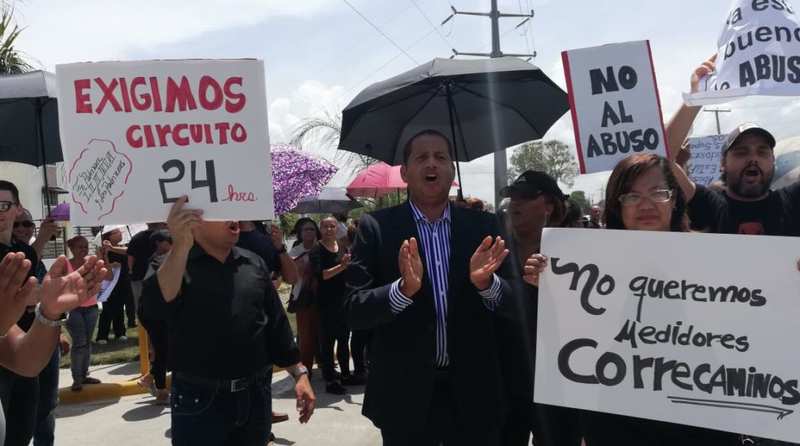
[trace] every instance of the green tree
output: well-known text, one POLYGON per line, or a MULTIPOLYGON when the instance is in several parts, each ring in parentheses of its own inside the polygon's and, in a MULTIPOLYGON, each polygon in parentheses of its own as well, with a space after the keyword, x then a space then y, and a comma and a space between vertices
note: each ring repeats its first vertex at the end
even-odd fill
POLYGON ((584 191, 574 191, 570 193, 570 199, 572 200, 580 207, 582 215, 588 214, 591 207, 591 203, 587 198, 584 191))
POLYGON ((377 162, 377 160, 368 156, 345 151, 337 150, 341 129, 342 117, 341 113, 334 115, 327 113, 322 117, 314 117, 303 119, 293 132, 290 144, 300 148, 310 145, 324 149, 337 149, 336 155, 336 159, 342 161, 351 168, 353 172, 359 171, 377 162))
POLYGON ((16 24, 13 19, 13 8, 4 3, 0 4, 0 74, 18 74, 33 70, 33 67, 25 60, 20 52, 16 49, 14 45, 22 30, 16 24))
POLYGON ((526 170, 534 170, 543 171, 547 173, 559 182, 571 187, 578 172, 578 167, 573 156, 573 149, 559 140, 539 141, 525 143, 515 150, 511 157, 509 173, 510 182, 526 170))

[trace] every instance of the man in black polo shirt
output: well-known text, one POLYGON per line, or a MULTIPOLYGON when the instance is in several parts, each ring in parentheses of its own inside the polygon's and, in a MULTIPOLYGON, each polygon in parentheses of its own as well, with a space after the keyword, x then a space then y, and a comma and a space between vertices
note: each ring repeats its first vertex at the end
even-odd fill
POLYGON ((172 420, 172 441, 174 445, 265 445, 270 431, 270 419, 265 408, 270 406, 270 382, 266 379, 273 364, 286 367, 296 380, 296 392, 301 422, 307 422, 313 411, 315 398, 304 367, 299 362, 299 354, 287 318, 262 259, 253 253, 235 246, 239 233, 238 222, 206 222, 201 219, 201 211, 183 209, 188 198, 182 197, 172 208, 167 223, 173 239, 173 249, 156 274, 145 280, 142 297, 145 301, 145 312, 154 317, 167 317, 170 334, 169 361, 173 374, 171 394, 172 420))

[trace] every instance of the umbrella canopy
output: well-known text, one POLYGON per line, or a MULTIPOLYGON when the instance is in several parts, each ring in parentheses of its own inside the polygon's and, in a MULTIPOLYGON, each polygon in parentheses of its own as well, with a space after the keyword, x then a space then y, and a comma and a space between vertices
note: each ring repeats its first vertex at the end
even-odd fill
MULTIPOLYGON (((368 167, 359 172, 355 178, 347 187, 347 193, 354 197, 378 198, 398 191, 406 189, 407 185, 403 180, 400 173, 401 166, 391 166, 383 162, 379 162, 368 167)), ((452 185, 457 187, 459 183, 455 180, 452 185)))
POLYGON ((311 196, 303 198, 290 212, 301 214, 322 213, 329 213, 346 214, 350 211, 357 208, 362 207, 361 203, 349 196, 345 188, 324 187, 317 196, 311 196))
POLYGON ((436 59, 390 79, 371 85, 354 98, 344 110, 339 148, 345 150, 370 156, 391 164, 401 164, 404 144, 415 134, 426 129, 435 129, 452 140, 456 161, 466 161, 528 141, 542 138, 550 127, 569 109, 567 94, 535 66, 516 58, 505 58, 465 60, 436 59))
POLYGON ((329 162, 318 159, 291 146, 283 145, 275 145, 271 147, 275 214, 283 214, 294 208, 303 197, 318 195, 324 186, 333 176, 338 169, 329 162))
POLYGON ((402 180, 400 172, 400 166, 391 166, 383 162, 379 162, 368 167, 359 172, 355 178, 347 187, 347 193, 354 197, 360 197, 377 198, 406 188, 407 184, 402 180))
POLYGON ((0 150, 0 161, 10 161, 38 166, 64 161, 60 144, 55 84, 55 76, 51 73, 42 70, 18 75, 0 76, 0 150))

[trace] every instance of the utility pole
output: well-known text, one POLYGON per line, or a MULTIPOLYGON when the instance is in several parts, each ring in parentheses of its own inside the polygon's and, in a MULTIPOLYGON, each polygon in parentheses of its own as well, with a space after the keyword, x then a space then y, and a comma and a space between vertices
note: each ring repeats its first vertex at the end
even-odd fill
POLYGON ((721 130, 719 114, 722 113, 727 112, 731 112, 731 109, 725 109, 716 108, 712 109, 704 109, 703 112, 708 112, 713 113, 715 114, 716 122, 717 134, 721 136, 721 130))
MULTIPOLYGON (((491 0, 491 11, 487 13, 483 12, 473 12, 459 11, 451 5, 453 13, 442 22, 442 26, 457 15, 464 15, 488 17, 491 21, 492 51, 489 53, 482 53, 460 52, 455 49, 452 49, 453 54, 451 58, 458 56, 470 56, 495 58, 504 57, 519 57, 528 59, 536 57, 536 52, 529 54, 509 54, 501 52, 499 29, 499 18, 525 18, 515 28, 520 27, 529 21, 534 17, 534 11, 532 10, 527 14, 502 13, 498 10, 497 0, 491 0)), ((505 147, 503 150, 494 152, 494 164, 495 208, 498 210, 501 199, 499 192, 507 183, 507 161, 505 147)))

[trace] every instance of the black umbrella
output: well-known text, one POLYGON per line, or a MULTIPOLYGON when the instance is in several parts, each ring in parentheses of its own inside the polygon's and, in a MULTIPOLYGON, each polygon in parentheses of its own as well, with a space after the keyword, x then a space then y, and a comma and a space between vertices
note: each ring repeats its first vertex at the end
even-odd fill
POLYGON ((303 198, 290 212, 301 214, 320 213, 331 213, 346 214, 350 211, 357 208, 362 207, 361 203, 349 196, 345 188, 324 187, 318 196, 311 196, 303 198))
POLYGON ((408 139, 424 129, 435 129, 449 137, 454 146, 456 161, 466 161, 528 141, 542 138, 549 128, 569 109, 567 94, 535 66, 516 58, 505 58, 464 60, 436 59, 390 79, 371 85, 356 96, 344 110, 339 149, 367 155, 394 165, 402 163, 402 150, 408 139))
MULTIPOLYGON (((57 105, 55 89, 55 77, 52 73, 40 71, 16 75, 0 76, 0 161, 8 161, 29 164, 37 167, 63 161, 63 156, 59 136, 57 105)), ((45 194, 46 199, 49 207, 49 194, 45 194)), ((46 173, 45 174, 45 187, 48 188, 46 173)))

